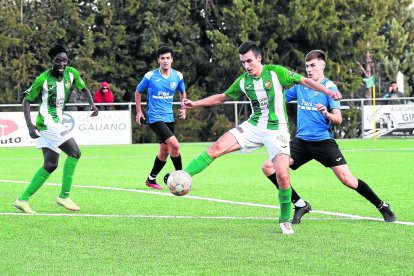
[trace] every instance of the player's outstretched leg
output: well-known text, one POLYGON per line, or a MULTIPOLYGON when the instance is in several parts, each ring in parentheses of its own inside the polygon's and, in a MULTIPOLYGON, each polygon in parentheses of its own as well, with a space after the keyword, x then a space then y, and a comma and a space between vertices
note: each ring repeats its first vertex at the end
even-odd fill
POLYGON ((355 190, 373 204, 379 210, 383 217, 385 222, 395 222, 396 218, 395 214, 391 211, 389 204, 386 203, 381 200, 369 186, 369 185, 362 180, 361 179, 357 179, 358 183, 358 185, 356 189, 355 190))
POLYGON ((394 222, 396 221, 396 217, 392 210, 390 209, 390 205, 384 202, 383 202, 381 206, 377 208, 379 210, 383 217, 385 222, 394 222))
MULTIPOLYGON (((204 152, 190 162, 184 170, 185 171, 191 175, 189 176, 194 176, 194 175, 199 173, 209 166, 214 160, 214 159, 209 156, 207 152, 204 152)), ((167 173, 164 177, 164 183, 167 183, 167 178, 168 180, 169 173, 167 173)))

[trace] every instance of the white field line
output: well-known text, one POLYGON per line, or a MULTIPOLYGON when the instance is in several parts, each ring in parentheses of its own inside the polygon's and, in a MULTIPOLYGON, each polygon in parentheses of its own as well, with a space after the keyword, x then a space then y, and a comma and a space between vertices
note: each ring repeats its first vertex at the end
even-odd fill
MULTIPOLYGON (((200 200, 216 202, 238 205, 257 207, 276 209, 281 208, 278 206, 254 203, 234 201, 212 198, 203 197, 186 195, 180 198, 187 198, 196 200, 200 200)), ((95 189, 117 191, 123 191, 128 192, 150 194, 164 196, 170 196, 175 197, 171 193, 159 192, 142 190, 123 188, 110 187, 100 186, 93 186, 71 185, 74 187, 85 189, 95 189)), ((335 212, 312 210, 311 213, 327 215, 358 220, 362 220, 383 221, 383 219, 378 218, 362 216, 335 212)), ((28 184, 29 182, 25 181, 3 180, 0 179, 0 182, 7 183, 28 184)), ((394 223, 398 224, 414 226, 414 222, 397 221, 394 223)), ((43 185, 50 186, 61 186, 61 184, 55 183, 46 183, 43 185)), ((101 215, 104 216, 112 216, 110 215, 101 215)), ((213 217, 216 218, 224 218, 222 217, 213 217)), ((100 214, 95 216, 101 216, 100 214)), ((0 213, 1 214, 7 214, 5 213, 0 213)), ((197 217, 191 217, 194 218, 199 218, 197 217)), ((78 214, 77 216, 82 216, 78 214)))

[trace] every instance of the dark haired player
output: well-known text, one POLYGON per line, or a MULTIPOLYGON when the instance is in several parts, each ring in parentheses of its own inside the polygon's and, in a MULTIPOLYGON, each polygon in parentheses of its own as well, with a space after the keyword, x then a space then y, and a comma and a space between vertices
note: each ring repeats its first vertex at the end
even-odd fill
POLYGON ((73 175, 78 161, 81 155, 80 149, 68 129, 64 126, 62 117, 65 105, 71 92, 74 88, 84 93, 90 105, 92 112, 91 116, 98 116, 98 109, 94 104, 91 94, 75 68, 67 66, 68 62, 67 50, 62 46, 57 44, 50 49, 48 54, 52 60, 52 68, 47 70, 37 77, 31 87, 25 92, 25 96, 23 100, 23 109, 24 115, 28 128, 30 137, 37 140, 37 147, 42 149, 44 160, 43 166, 37 171, 27 188, 19 198, 14 203, 14 207, 26 213, 32 214, 37 213, 32 210, 28 203, 28 199, 43 185, 50 175, 57 167, 60 154, 62 150, 67 156, 64 166, 63 171, 62 189, 56 201, 58 205, 62 206, 71 211, 77 211, 80 209, 72 200, 69 196, 71 188, 73 175), (35 102, 39 104, 39 111, 36 120, 36 124, 33 125, 30 115, 30 105, 35 102))
POLYGON ((218 94, 196 101, 184 100, 185 108, 192 108, 202 106, 212 106, 221 104, 229 100, 235 100, 243 95, 247 96, 251 103, 252 113, 248 120, 227 132, 199 156, 191 161, 185 170, 192 176, 202 171, 213 162, 213 160, 227 153, 240 150, 247 152, 266 146, 269 157, 276 172, 277 179, 281 185, 279 192, 280 212, 279 225, 283 234, 294 234, 290 221, 291 192, 289 170, 289 144, 290 136, 288 131, 287 116, 283 88, 298 83, 306 86, 314 90, 320 91, 339 100, 341 95, 312 80, 290 71, 280 65, 262 64, 262 57, 259 47, 253 42, 249 41, 241 44, 239 51, 240 60, 246 72, 237 78, 233 84, 222 94, 218 94))
MULTIPOLYGON (((141 120, 146 120, 153 132, 157 135, 160 145, 159 152, 155 159, 154 164, 148 177, 145 182, 147 186, 156 189, 163 189, 156 181, 156 177, 165 165, 169 155, 176 170, 182 170, 182 163, 179 142, 174 134, 174 118, 172 105, 174 94, 177 90, 181 95, 182 100, 186 99, 185 86, 182 73, 171 68, 173 60, 173 53, 172 49, 166 46, 161 46, 156 53, 157 59, 160 67, 152 71, 147 72, 137 87, 135 94, 137 115, 136 116, 136 122, 141 126, 141 120), (147 91, 147 110, 145 117, 141 107, 141 94, 147 91)), ((186 119, 186 111, 183 107, 179 112, 179 119, 186 119)))
MULTIPOLYGON (((313 159, 319 162, 326 167, 331 168, 337 177, 342 183, 350 188, 355 190, 373 204, 380 212, 386 222, 393 222, 397 219, 388 204, 383 202, 372 190, 365 182, 354 177, 350 171, 345 159, 332 135, 331 126, 333 124, 339 125, 342 121, 339 101, 334 101, 325 95, 298 84, 285 91, 286 101, 289 102, 297 99, 297 132, 295 137, 290 142, 290 168, 295 170, 313 159)), ((321 84, 332 91, 338 91, 336 85, 324 76, 324 71, 326 64, 326 58, 324 52, 320 50, 313 50, 306 55, 305 60, 305 66, 309 78, 321 84)), ((292 202, 295 206, 295 212, 292 221, 293 224, 299 224, 303 215, 307 213, 311 210, 310 204, 306 202, 292 188, 292 202)), ((264 173, 278 189, 279 187, 271 160, 267 160, 262 167, 264 173)))

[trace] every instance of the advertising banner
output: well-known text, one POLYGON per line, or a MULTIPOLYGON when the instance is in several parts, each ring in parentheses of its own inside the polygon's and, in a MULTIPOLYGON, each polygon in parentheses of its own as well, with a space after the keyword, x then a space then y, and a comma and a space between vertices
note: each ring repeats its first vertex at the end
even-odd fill
MULTIPOLYGON (((132 144, 131 125, 131 116, 129 111, 100 111, 98 117, 90 117, 91 111, 73 111, 64 113, 64 124, 72 134, 79 145, 95 145, 128 144, 132 144)), ((36 146, 36 140, 30 138, 24 117, 23 112, 0 112, 0 147, 11 147, 36 146)), ((33 124, 36 121, 37 111, 31 113, 33 124)))
MULTIPOLYGON (((404 105, 380 105, 376 106, 375 122, 376 130, 376 137, 414 137, 414 105, 408 104, 404 105)), ((372 105, 363 107, 364 121, 364 137, 369 138, 374 136, 374 110, 372 105)))

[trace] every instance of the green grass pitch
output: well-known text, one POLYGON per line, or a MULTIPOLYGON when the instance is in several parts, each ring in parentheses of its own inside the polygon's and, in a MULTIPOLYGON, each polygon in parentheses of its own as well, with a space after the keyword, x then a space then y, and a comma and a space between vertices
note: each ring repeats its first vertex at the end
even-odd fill
MULTIPOLYGON (((157 191, 146 187, 144 181, 151 168, 158 148, 158 144, 145 144, 122 146, 81 146, 82 156, 76 171, 71 196, 81 208, 80 212, 72 213, 56 205, 55 200, 60 190, 63 163, 65 156, 61 156, 60 165, 47 182, 29 201, 37 215, 24 215, 13 208, 13 201, 19 196, 43 161, 41 152, 33 148, 0 148, 0 275, 192 275, 390 275, 413 275, 414 208, 414 139, 379 139, 375 140, 338 140, 339 144, 354 175, 368 183, 379 196, 390 204, 398 219, 398 223, 383 223, 379 212, 368 202, 355 192, 343 186, 335 177, 332 171, 313 161, 296 171, 291 171, 291 182, 301 196, 312 204, 314 211, 306 215, 300 225, 294 225, 295 235, 285 236, 278 232, 278 202, 276 189, 261 172, 261 165, 267 156, 263 149, 246 155, 235 152, 215 160, 210 167, 193 178, 193 190, 185 197, 172 196, 167 190, 157 191)), ((208 143, 185 143, 181 148, 184 165, 208 147, 208 143)), ((173 169, 170 159, 157 180, 162 183, 162 176, 173 169)))

